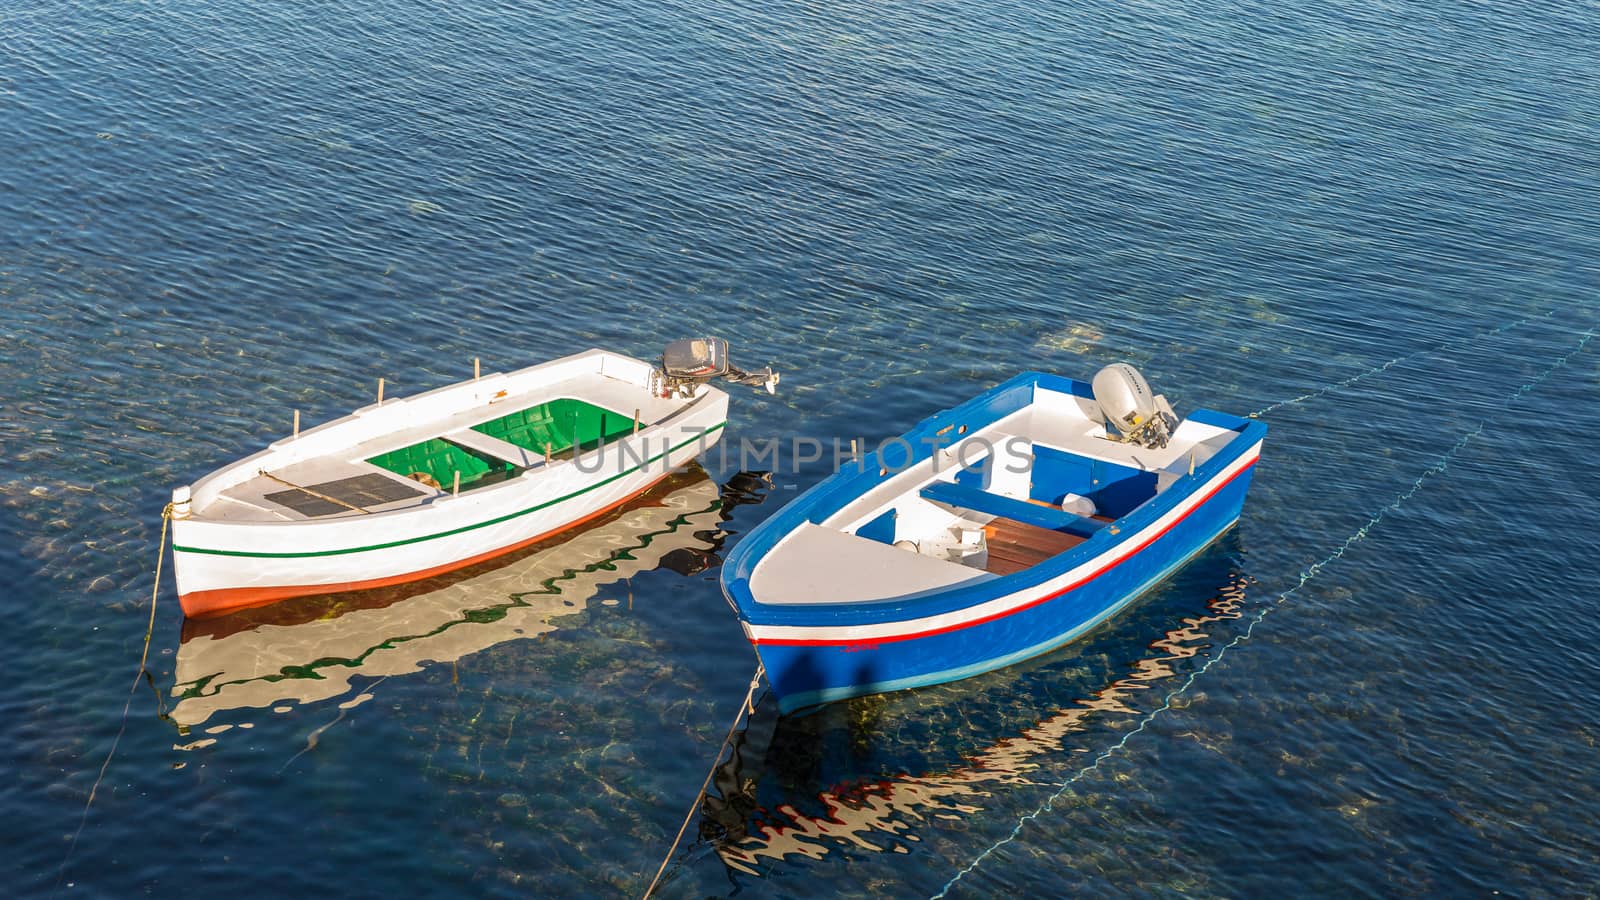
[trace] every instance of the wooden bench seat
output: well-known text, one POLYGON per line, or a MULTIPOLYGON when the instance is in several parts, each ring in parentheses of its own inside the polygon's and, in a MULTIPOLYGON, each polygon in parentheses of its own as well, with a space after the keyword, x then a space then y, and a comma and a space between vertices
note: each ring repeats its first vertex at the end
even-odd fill
POLYGON ((527 468, 544 462, 543 455, 482 433, 470 428, 464 428, 446 433, 442 436, 445 441, 480 452, 519 468, 527 468))
POLYGON ((985 570, 993 574, 1003 576, 1026 569, 1076 547, 1086 539, 1080 536, 1047 529, 1005 518, 996 518, 984 527, 987 552, 985 570))

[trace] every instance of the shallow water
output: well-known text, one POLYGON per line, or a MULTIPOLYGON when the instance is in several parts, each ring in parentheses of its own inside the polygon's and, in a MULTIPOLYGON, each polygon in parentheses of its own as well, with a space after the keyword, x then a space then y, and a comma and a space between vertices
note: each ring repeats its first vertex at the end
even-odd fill
POLYGON ((184 732, 159 715, 201 695, 179 658, 211 634, 186 633, 167 577, 157 597, 148 684, 129 694, 144 641, 162 505, 171 489, 288 432, 293 409, 317 423, 367 401, 380 376, 393 396, 431 387, 596 345, 650 357, 670 338, 708 331, 733 339, 737 358, 785 372, 779 395, 736 395, 729 437, 884 438, 1027 367, 1084 377, 1111 360, 1133 361, 1180 407, 1263 413, 1273 428, 1239 529, 1115 622, 1056 654, 959 684, 853 702, 783 721, 760 709, 670 871, 667 896, 1368 893, 1583 894, 1600 882, 1600 624, 1600 488, 1586 439, 1600 424, 1600 348, 1589 343, 1600 308, 1600 15, 1588 4, 1395 4, 1338 11, 1307 3, 823 6, 653 3, 611 6, 372 3, 294 9, 270 4, 11 4, 0 19, 0 563, 13 687, 0 702, 6 880, 20 894, 638 895, 656 870, 744 692, 755 662, 716 584, 718 553, 827 470, 827 460, 752 481, 714 464, 710 521, 603 523, 615 555, 535 558, 410 597, 341 599, 236 626, 284 657, 264 705, 217 706, 184 732), (357 638, 292 657, 310 627, 327 619, 357 638), (684 542, 673 557, 640 538, 660 531, 684 542))

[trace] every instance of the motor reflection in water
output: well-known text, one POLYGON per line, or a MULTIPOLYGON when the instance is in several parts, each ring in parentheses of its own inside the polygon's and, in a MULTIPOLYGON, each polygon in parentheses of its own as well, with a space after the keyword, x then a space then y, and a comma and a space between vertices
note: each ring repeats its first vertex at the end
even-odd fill
MULTIPOLYGON (((228 710, 267 709, 286 714, 297 706, 335 701, 347 708, 371 699, 370 691, 352 695, 354 678, 378 679, 418 672, 428 663, 449 663, 510 640, 535 638, 561 627, 561 618, 581 611, 601 587, 655 568, 669 568, 687 576, 718 565, 725 509, 735 503, 759 502, 765 482, 758 476, 740 472, 722 489, 695 465, 590 525, 510 555, 451 575, 387 589, 306 598, 212 619, 186 622, 176 661, 173 718, 185 735, 197 727, 210 736, 249 722, 201 726, 228 710)), ((209 736, 182 746, 191 750, 216 742, 209 736)))
MULTIPOLYGON (((880 774, 895 771, 895 742, 916 743, 900 735, 906 723, 936 710, 926 706, 912 714, 887 713, 883 697, 867 697, 823 708, 819 713, 779 718, 773 703, 764 703, 735 742, 731 757, 721 765, 702 808, 701 837, 712 842, 725 865, 735 872, 758 875, 763 865, 798 856, 818 859, 833 851, 905 852, 920 839, 917 832, 937 819, 957 819, 979 811, 997 791, 1036 785, 1057 785, 1089 751, 1069 740, 1071 735, 1149 711, 1151 691, 1174 688, 1194 665, 1184 663, 1229 640, 1231 626, 1242 618, 1249 578, 1234 570, 1230 554, 1212 552, 1212 562, 1176 588, 1182 596, 1210 593, 1202 614, 1181 615, 1140 657, 1116 665, 1121 672, 1044 719, 962 754, 962 765, 932 766, 926 775, 880 774)), ((1035 672, 1068 674, 1072 663, 1053 664, 1046 658, 1035 672)), ((960 708, 959 693, 928 702, 960 708)))

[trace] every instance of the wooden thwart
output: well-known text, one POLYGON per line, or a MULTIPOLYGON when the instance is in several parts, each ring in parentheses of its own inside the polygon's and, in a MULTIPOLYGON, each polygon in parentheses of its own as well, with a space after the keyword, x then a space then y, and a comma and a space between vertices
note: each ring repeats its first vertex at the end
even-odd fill
POLYGON ((1005 518, 995 518, 985 526, 988 553, 985 570, 995 575, 1008 575, 1035 565, 1081 544, 1086 538, 1076 535, 1056 531, 1005 518))

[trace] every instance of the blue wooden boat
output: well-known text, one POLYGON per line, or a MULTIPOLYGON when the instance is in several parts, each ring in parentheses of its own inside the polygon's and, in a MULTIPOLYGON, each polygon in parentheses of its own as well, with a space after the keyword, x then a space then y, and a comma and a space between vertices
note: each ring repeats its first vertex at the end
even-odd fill
POLYGON ((1237 522, 1267 427, 1257 420, 1198 409, 1181 422, 1132 368, 1121 364, 1101 370, 1090 384, 1039 372, 1026 372, 953 409, 935 415, 824 480, 753 530, 729 555, 722 572, 722 586, 759 656, 783 713, 844 698, 953 681, 1012 664, 1063 645, 1108 619, 1171 574, 1237 522))

